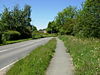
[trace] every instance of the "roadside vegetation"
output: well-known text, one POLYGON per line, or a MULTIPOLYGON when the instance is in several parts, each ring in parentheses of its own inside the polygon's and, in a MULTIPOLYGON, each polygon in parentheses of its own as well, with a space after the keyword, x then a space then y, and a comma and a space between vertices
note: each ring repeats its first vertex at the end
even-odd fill
MULTIPOLYGON (((32 38, 27 38, 29 39, 22 39, 18 40, 6 41, 6 44, 10 44, 17 43, 25 41, 32 40, 32 38)), ((5 44, 0 44, 0 46, 1 46, 5 44)))
POLYGON ((75 74, 78 75, 100 75, 100 1, 98 0, 85 0, 83 4, 82 3, 82 7, 81 9, 77 9, 77 7, 71 6, 69 6, 64 9, 60 12, 58 12, 58 13, 54 20, 48 23, 47 32, 49 33, 53 33, 57 34, 62 35, 62 36, 58 37, 64 41, 65 45, 68 49, 68 51, 71 55, 73 59, 73 61, 75 68, 75 74), (64 34, 66 36, 63 36, 64 34))
POLYGON ((67 50, 65 51, 69 52, 73 59, 73 63, 75 67, 75 75, 100 75, 100 39, 88 38, 79 38, 71 36, 68 36, 64 35, 66 36, 59 36, 60 39, 64 41, 64 43, 67 48, 67 50))
POLYGON ((64 9, 60 12, 58 12, 58 13, 54 20, 48 23, 48 25, 47 29, 48 33, 55 33, 65 35, 70 35, 82 37, 86 37, 88 38, 92 37, 96 38, 100 38, 100 1, 98 0, 84 0, 86 1, 82 4, 82 8, 81 9, 77 9, 77 7, 69 6, 64 9))
POLYGON ((48 37, 56 37, 58 35, 56 34, 43 33, 38 31, 34 31, 32 34, 32 39, 35 39, 48 37))
POLYGON ((31 6, 29 5, 25 5, 24 8, 20 9, 18 5, 16 5, 16 7, 15 5, 11 11, 9 8, 5 7, 3 12, 1 13, 0 14, 0 45, 4 45, 14 43, 20 42, 24 41, 25 38, 27 40, 31 38, 34 39, 36 39, 46 37, 55 36, 55 34, 51 34, 45 33, 38 31, 36 27, 32 25, 31 25, 30 21, 31 23, 31 16, 30 18, 31 14, 31 6))
POLYGON ((18 5, 14 6, 14 7, 11 11, 9 8, 5 7, 2 13, 0 13, 0 44, 7 44, 7 41, 17 40, 24 39, 32 38, 32 32, 38 29, 37 28, 35 26, 31 25, 30 21, 31 23, 31 16, 30 18, 31 14, 31 6, 29 5, 25 5, 24 8, 20 9, 18 5))
POLYGON ((54 54, 56 46, 56 40, 54 37, 53 39, 48 42, 48 43, 37 48, 29 54, 29 55, 15 63, 12 67, 7 73, 6 75, 45 75, 45 72, 48 66, 51 59, 54 54))

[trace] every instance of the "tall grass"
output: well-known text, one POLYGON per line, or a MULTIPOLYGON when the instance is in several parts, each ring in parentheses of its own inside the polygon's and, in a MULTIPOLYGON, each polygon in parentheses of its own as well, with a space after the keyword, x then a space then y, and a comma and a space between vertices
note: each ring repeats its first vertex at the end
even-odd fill
POLYGON ((56 46, 56 39, 53 39, 51 40, 46 44, 37 48, 33 51, 26 57, 23 59, 22 59, 16 63, 14 65, 7 73, 6 75, 44 75, 45 73, 45 71, 47 68, 51 59, 54 54, 56 46))
POLYGON ((75 75, 100 75, 100 39, 86 38, 88 39, 84 38, 79 38, 71 36, 60 36, 59 38, 63 40, 65 44, 66 48, 67 46, 68 51, 71 55, 73 59, 73 63, 75 67, 75 75))

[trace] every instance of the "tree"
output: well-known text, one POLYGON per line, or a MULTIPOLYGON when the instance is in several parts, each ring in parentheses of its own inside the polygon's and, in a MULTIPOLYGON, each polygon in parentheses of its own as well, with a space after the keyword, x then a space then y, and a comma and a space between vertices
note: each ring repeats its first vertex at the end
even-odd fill
POLYGON ((57 33, 58 31, 57 32, 57 27, 54 21, 50 22, 48 24, 47 32, 50 33, 57 33))
POLYGON ((98 0, 86 0, 86 1, 83 5, 83 7, 79 14, 78 19, 78 24, 76 25, 76 31, 77 31, 76 35, 79 35, 85 37, 100 37, 100 1, 98 0), (77 30, 78 27, 80 29, 77 30))
POLYGON ((32 25, 32 31, 37 31, 37 28, 36 27, 32 25))
POLYGON ((65 34, 72 35, 73 33, 73 28, 76 23, 76 14, 77 12, 75 7, 70 6, 66 8, 62 11, 60 12, 59 12, 57 16, 56 16, 54 21, 53 22, 49 22, 48 27, 48 31, 51 32, 51 31, 57 33, 59 32, 61 34, 65 34))
POLYGON ((72 35, 73 33, 73 28, 76 23, 76 14, 77 12, 75 7, 70 6, 66 8, 62 11, 63 17, 63 21, 62 21, 63 23, 62 28, 63 26, 62 30, 63 28, 64 34, 72 35))
POLYGON ((21 37, 22 38, 28 38, 32 37, 32 25, 30 24, 31 20, 30 16, 31 14, 31 6, 27 5, 26 6, 25 4, 24 9, 22 12, 21 17, 21 21, 20 19, 21 23, 20 21, 21 25, 22 26, 19 26, 17 30, 22 34, 21 37))
POLYGON ((53 24, 52 22, 48 24, 48 31, 57 31, 56 33, 71 35, 74 35, 84 37, 96 37, 100 38, 100 0, 86 0, 82 7, 82 9, 78 10, 75 9, 77 8, 70 6, 68 7, 63 10, 64 11, 59 12, 53 22, 55 23, 53 24))
POLYGON ((19 9, 19 6, 18 5, 14 6, 14 8, 12 10, 10 10, 8 8, 5 8, 2 14, 1 14, 0 27, 1 27, 0 29, 2 32, 3 30, 1 30, 2 29, 4 28, 5 29, 5 31, 8 31, 9 30, 17 31, 21 33, 20 38, 24 39, 23 38, 29 38, 32 37, 32 31, 34 31, 32 30, 32 26, 30 22, 31 22, 31 18, 30 17, 31 16, 31 6, 27 5, 24 6, 24 9, 19 9), (5 28, 4 28, 5 25, 5 28), (2 27, 1 26, 2 26, 2 27), (6 28, 6 29, 5 29, 6 28))
POLYGON ((12 21, 11 23, 12 18, 11 13, 8 9, 9 8, 5 8, 4 11, 1 16, 1 21, 3 25, 6 25, 8 29, 12 29, 12 21))
POLYGON ((11 10, 12 14, 11 12, 12 16, 12 22, 13 26, 12 30, 17 30, 18 27, 21 26, 23 21, 22 16, 22 10, 20 10, 18 5, 14 6, 14 7, 12 11, 11 10))

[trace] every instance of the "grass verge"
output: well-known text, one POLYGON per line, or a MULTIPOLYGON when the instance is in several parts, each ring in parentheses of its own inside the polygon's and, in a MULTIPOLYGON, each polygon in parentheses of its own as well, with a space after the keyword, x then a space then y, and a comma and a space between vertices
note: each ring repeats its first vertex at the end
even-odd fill
POLYGON ((59 38, 64 41, 66 48, 67 46, 68 51, 71 55, 73 59, 73 63, 75 67, 75 75, 100 75, 100 39, 95 39, 91 38, 85 39, 87 38, 79 38, 71 36, 60 36, 59 38))
POLYGON ((45 72, 48 66, 51 59, 54 54, 56 46, 56 39, 53 39, 51 40, 46 44, 37 48, 33 51, 27 56, 23 59, 20 60, 16 63, 14 65, 7 73, 6 75, 45 75, 45 72))
MULTIPOLYGON (((25 41, 32 40, 32 38, 27 38, 29 39, 23 39, 11 41, 7 41, 7 44, 11 44, 21 42, 25 41)), ((1 47, 3 44, 0 44, 1 47)))

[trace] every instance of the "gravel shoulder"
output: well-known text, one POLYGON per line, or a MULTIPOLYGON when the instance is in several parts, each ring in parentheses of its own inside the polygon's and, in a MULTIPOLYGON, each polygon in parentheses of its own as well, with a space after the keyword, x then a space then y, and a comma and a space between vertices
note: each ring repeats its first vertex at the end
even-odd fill
POLYGON ((57 38, 57 45, 55 54, 52 60, 51 61, 46 73, 46 75, 74 75, 74 68, 72 63, 72 59, 69 54, 70 53, 66 53, 66 49, 62 41, 57 38))

